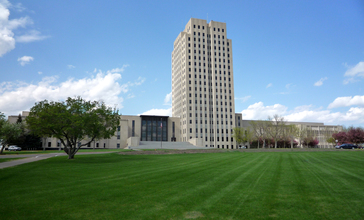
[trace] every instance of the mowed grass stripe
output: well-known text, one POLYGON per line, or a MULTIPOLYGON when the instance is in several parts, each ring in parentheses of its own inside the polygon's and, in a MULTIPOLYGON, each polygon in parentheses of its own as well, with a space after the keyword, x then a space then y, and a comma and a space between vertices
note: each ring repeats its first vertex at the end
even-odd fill
MULTIPOLYGON (((239 184, 235 184, 235 188, 234 191, 230 189, 230 193, 234 196, 224 195, 225 199, 230 199, 235 197, 235 203, 234 207, 237 207, 228 214, 233 220, 236 217, 240 218, 241 214, 242 216, 251 218, 251 216, 244 214, 246 212, 242 211, 247 207, 247 205, 251 206, 252 202, 257 202, 256 191, 260 184, 262 179, 267 175, 268 166, 265 166, 266 162, 269 158, 266 154, 258 162, 248 169, 245 169, 239 177, 239 184)), ((258 206, 259 208, 259 203, 258 206)))
MULTIPOLYGON (((207 196, 216 194, 216 188, 227 183, 232 175, 236 170, 240 170, 241 173, 244 167, 248 167, 248 164, 242 164, 226 169, 231 164, 239 164, 240 160, 243 163, 245 155, 240 153, 231 153, 227 154, 214 154, 213 157, 217 161, 204 167, 202 167, 196 171, 184 171, 193 175, 184 176, 182 181, 178 184, 166 188, 172 192, 171 196, 163 201, 163 210, 181 209, 182 206, 187 211, 193 207, 204 202, 203 200, 199 200, 199 198, 204 198, 207 196), (219 181, 225 182, 223 184, 219 181)), ((149 212, 145 215, 138 216, 141 218, 148 216, 149 212)), ((153 212, 153 207, 149 208, 150 212, 153 212)), ((174 181, 173 176, 170 181, 174 181)), ((195 211, 195 208, 190 211, 195 211)), ((209 155, 210 158, 213 155, 209 155)))
POLYGON ((235 152, 200 154, 160 155, 105 155, 77 156, 74 161, 69 161, 64 158, 55 158, 17 167, 0 170, 0 183, 4 186, 0 192, 0 219, 189 219, 193 218, 204 219, 318 219, 364 219, 363 209, 361 204, 364 199, 363 191, 359 184, 361 172, 351 167, 346 173, 339 169, 352 164, 359 164, 358 168, 363 168, 363 160, 359 160, 358 154, 364 156, 363 152, 342 151, 338 152, 278 152, 247 153, 235 152))
MULTIPOLYGON (((134 169, 130 169, 129 165, 122 162, 122 160, 117 162, 112 160, 114 162, 112 165, 113 169, 110 169, 110 163, 105 164, 107 168, 103 168, 102 155, 88 155, 90 156, 81 155, 78 157, 93 157, 101 163, 99 167, 93 168, 99 171, 103 171, 101 175, 94 171, 95 170, 84 169, 84 167, 77 167, 77 160, 73 161, 68 161, 63 157, 58 157, 54 165, 46 165, 52 167, 52 171, 47 176, 47 180, 51 181, 48 185, 46 180, 42 185, 31 185, 21 193, 52 193, 57 190, 62 190, 62 188, 71 185, 75 188, 82 188, 92 184, 103 184, 108 182, 121 181, 129 178, 135 180, 140 176, 142 176, 146 173, 153 174, 159 172, 165 172, 168 170, 174 170, 180 167, 188 168, 190 166, 196 167, 194 165, 202 163, 204 164, 209 162, 210 158, 203 159, 196 157, 196 160, 191 160, 188 162, 184 162, 180 164, 172 164, 174 165, 166 164, 164 167, 163 164, 152 164, 157 166, 138 167, 139 162, 135 163, 136 161, 153 160, 153 156, 145 156, 145 158, 136 157, 135 162, 132 156, 125 156, 126 160, 133 163, 134 169), (52 179, 59 179, 59 177, 68 181, 58 183, 61 188, 53 188, 52 179), (112 175, 106 175, 109 173, 113 173, 114 168, 123 171, 112 175), (64 170, 69 168, 72 167, 72 173, 64 172, 64 170), (78 178, 81 173, 83 174, 87 174, 87 178, 78 178), (159 166, 159 170, 155 168, 159 166), (97 176, 93 175, 97 173, 97 176)), ((35 173, 35 175, 44 175, 44 172, 35 173)), ((19 193, 12 192, 11 194, 15 196, 19 193)), ((27 178, 23 178, 24 181, 27 178)), ((19 189, 14 189, 15 191, 19 189)))
MULTIPOLYGON (((362 219, 364 213, 360 203, 362 203, 359 198, 363 198, 362 192, 361 188, 353 188, 352 183, 345 180, 352 177, 347 171, 343 178, 341 171, 326 161, 330 161, 334 157, 342 155, 328 154, 324 154, 320 153, 316 154, 305 154, 307 153, 298 155, 307 163, 301 165, 307 171, 306 173, 307 179, 310 180, 307 185, 309 189, 308 197, 314 199, 314 203, 317 207, 318 211, 314 214, 319 215, 319 219, 330 214, 334 216, 338 219, 345 219, 348 215, 352 217, 352 219, 362 219)), ((339 162, 336 166, 343 166, 339 162)), ((359 180, 354 178, 354 182, 359 180)))

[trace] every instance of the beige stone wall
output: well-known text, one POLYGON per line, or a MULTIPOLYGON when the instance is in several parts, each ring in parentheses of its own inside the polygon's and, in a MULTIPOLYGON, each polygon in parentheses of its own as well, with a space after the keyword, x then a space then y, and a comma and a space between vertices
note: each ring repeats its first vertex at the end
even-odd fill
MULTIPOLYGON (((81 148, 88 148, 92 149, 95 148, 102 149, 104 148, 109 149, 124 148, 128 146, 133 146, 138 145, 141 137, 141 116, 120 115, 120 127, 110 139, 104 139, 96 140, 90 143, 89 147, 85 146, 81 148), (132 136, 133 132, 132 129, 134 120, 134 136, 132 136)), ((181 142, 180 133, 180 119, 177 117, 168 117, 168 141, 171 141, 172 135, 172 125, 174 121, 175 127, 175 134, 176 142, 181 142)), ((58 149, 60 145, 60 141, 55 138, 46 137, 42 139, 42 147, 49 148, 58 149)), ((11 123, 16 123, 19 116, 15 115, 13 116, 9 116, 8 119, 11 123)), ((25 111, 21 113, 23 121, 25 121, 25 119, 30 113, 25 111)), ((81 144, 87 143, 87 140, 83 140, 81 144)))
POLYGON ((201 139, 203 143, 202 145, 207 147, 214 146, 212 147, 237 148, 232 140, 232 129, 235 125, 234 81, 233 76, 232 41, 227 38, 227 34, 226 23, 213 21, 207 22, 207 20, 191 18, 186 25, 184 31, 179 34, 174 42, 174 48, 172 54, 172 115, 175 117, 180 117, 181 137, 181 141, 190 141, 190 139, 201 139))

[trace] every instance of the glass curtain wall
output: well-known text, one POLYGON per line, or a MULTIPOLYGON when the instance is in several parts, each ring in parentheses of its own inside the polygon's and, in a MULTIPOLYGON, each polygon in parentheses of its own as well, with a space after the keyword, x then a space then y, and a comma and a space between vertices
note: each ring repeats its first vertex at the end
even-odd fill
POLYGON ((140 116, 142 117, 141 136, 141 141, 168 141, 168 132, 167 134, 168 128, 168 117, 150 116, 140 116))

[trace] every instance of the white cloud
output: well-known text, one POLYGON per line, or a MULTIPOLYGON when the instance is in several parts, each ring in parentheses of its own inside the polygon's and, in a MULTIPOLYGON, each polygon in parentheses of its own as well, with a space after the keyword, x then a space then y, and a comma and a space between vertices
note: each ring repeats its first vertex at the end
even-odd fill
POLYGON ((286 86, 286 89, 290 89, 296 86, 294 84, 290 83, 291 84, 286 84, 285 88, 286 86))
POLYGON ((136 96, 132 93, 131 93, 127 95, 127 99, 130 99, 135 97, 136 96))
POLYGON ((16 41, 20 43, 28 43, 30 42, 43 40, 50 37, 50 36, 41 35, 41 33, 39 31, 35 30, 31 30, 27 32, 29 33, 16 37, 16 41))
MULTIPOLYGON (((144 112, 139 115, 150 115, 167 116, 172 116, 172 108, 167 108, 169 109, 152 109, 144 112)), ((172 92, 171 92, 167 94, 164 99, 164 105, 171 105, 172 97, 172 92)))
POLYGON ((357 65, 349 69, 345 72, 344 76, 359 76, 364 77, 364 62, 359 62, 357 65))
POLYGON ((40 71, 37 73, 40 75, 43 73, 40 71))
POLYGON ((14 35, 12 31, 7 26, 9 22, 8 18, 9 18, 10 13, 8 9, 7 8, 10 4, 9 2, 5 0, 0 2, 0 57, 6 53, 10 51, 15 48, 15 40, 13 37, 14 35))
POLYGON ((326 124, 363 124, 364 122, 364 108, 360 108, 354 107, 356 108, 350 108, 348 111, 344 112, 332 112, 329 110, 308 110, 296 112, 294 112, 290 114, 285 116, 285 119, 289 121, 293 121, 316 122, 323 122, 326 124))
POLYGON ((138 77, 138 78, 135 82, 130 84, 132 86, 136 85, 137 86, 138 86, 145 82, 146 78, 142 77, 138 77))
POLYGON ((330 110, 314 109, 312 105, 306 106, 301 106, 297 107, 292 111, 288 111, 287 107, 280 104, 276 104, 271 106, 265 106, 261 101, 250 106, 246 109, 241 112, 244 120, 262 120, 267 119, 268 116, 272 116, 276 114, 283 116, 287 121, 304 122, 322 122, 326 124, 355 124, 359 125, 364 124, 364 108, 358 107, 353 107, 345 112, 331 112, 330 110))
POLYGON ((330 103, 328 107, 329 109, 341 107, 345 107, 357 105, 358 106, 364 106, 364 96, 357 96, 351 97, 353 96, 350 96, 346 97, 339 97, 334 100, 334 102, 330 103))
POLYGON ((325 77, 323 78, 322 78, 318 81, 314 83, 314 86, 319 86, 323 85, 323 82, 329 78, 325 77))
POLYGON ((170 92, 170 93, 166 95, 164 101, 164 105, 171 105, 172 97, 172 92, 170 92))
POLYGON ((21 12, 25 10, 26 9, 21 3, 17 3, 17 4, 11 6, 11 8, 13 8, 19 12, 21 12))
POLYGON ((151 115, 166 116, 170 116, 171 118, 172 114, 172 108, 167 108, 169 109, 152 109, 142 113, 142 114, 139 115, 151 115))
POLYGON ((117 108, 121 109, 123 100, 122 94, 128 92, 129 87, 128 83, 121 84, 121 73, 111 73, 111 71, 104 72, 100 71, 98 73, 89 77, 78 79, 71 78, 63 82, 58 82, 58 76, 44 77, 39 83, 11 82, 4 82, 0 83, 0 108, 6 115, 13 114, 17 114, 24 110, 29 110, 35 103, 46 99, 56 101, 64 100, 68 97, 80 96, 87 100, 103 100, 107 105, 112 106, 117 105, 117 108))
MULTIPOLYGON (((112 73, 119 73, 124 71, 126 67, 130 66, 128 64, 124 64, 121 68, 115 68, 109 71, 112 73)), ((95 72, 98 70, 95 68, 94 71, 95 72)))
POLYGON ((20 65, 25 66, 23 65, 29 64, 32 60, 33 62, 34 58, 30 56, 24 56, 20 58, 19 57, 17 61, 20 62, 20 65))
POLYGON ((358 81, 358 80, 354 79, 357 77, 364 77, 364 61, 362 61, 353 67, 348 67, 349 69, 345 72, 344 76, 347 77, 351 77, 349 78, 344 80, 343 83, 346 84, 358 81))
POLYGON ((75 66, 71 65, 67 65, 68 69, 72 69, 77 68, 75 66))
POLYGON ((272 85, 274 84, 270 83, 265 87, 268 88, 274 86, 272 85))
POLYGON ((284 115, 286 113, 287 109, 288 108, 282 105, 278 104, 277 104, 270 106, 264 106, 263 102, 259 102, 252 105, 251 105, 246 109, 241 112, 244 120, 248 120, 252 119, 257 120, 263 120, 268 118, 268 116, 272 116, 276 114, 280 115, 284 115))
POLYGON ((360 81, 354 78, 347 78, 349 79, 345 79, 343 82, 343 84, 346 84, 353 83, 358 81, 360 81))
POLYGON ((247 96, 240 98, 236 97, 235 100, 240 100, 241 102, 245 102, 251 98, 250 94, 249 96, 247 96))
POLYGON ((47 36, 42 36, 39 31, 33 30, 28 31, 28 34, 21 36, 16 36, 14 39, 14 34, 13 30, 14 30, 20 27, 24 28, 28 25, 33 24, 33 21, 28 17, 23 17, 9 20, 10 12, 8 8, 14 7, 17 10, 23 10, 21 4, 18 4, 14 6, 7 0, 0 0, 0 57, 7 53, 15 48, 16 43, 15 38, 17 39, 17 42, 30 42, 36 40, 41 40, 47 38, 47 36))

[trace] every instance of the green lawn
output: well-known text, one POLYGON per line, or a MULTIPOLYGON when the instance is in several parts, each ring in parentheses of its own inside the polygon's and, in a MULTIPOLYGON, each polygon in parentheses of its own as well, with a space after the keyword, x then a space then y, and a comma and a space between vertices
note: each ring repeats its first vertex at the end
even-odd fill
POLYGON ((364 219, 364 151, 335 151, 333 152, 271 152, 251 153, 239 152, 162 155, 122 155, 116 154, 90 155, 76 155, 75 160, 68 160, 64 157, 58 157, 10 168, 0 170, 0 219, 291 219, 364 219))

